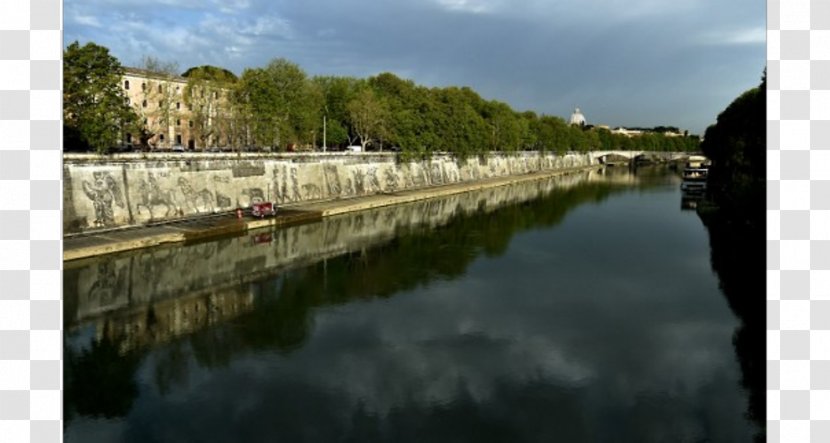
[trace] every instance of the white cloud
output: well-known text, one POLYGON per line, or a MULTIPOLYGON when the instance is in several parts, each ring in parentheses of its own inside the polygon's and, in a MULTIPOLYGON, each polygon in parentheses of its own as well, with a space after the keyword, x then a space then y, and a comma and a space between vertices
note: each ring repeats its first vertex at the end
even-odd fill
POLYGON ((293 38, 294 33, 291 25, 287 20, 273 16, 265 16, 263 17, 259 17, 251 24, 241 29, 241 34, 250 34, 256 36, 274 36, 289 39, 293 38))
POLYGON ((101 24, 97 18, 93 16, 85 15, 77 15, 73 17, 73 18, 76 23, 81 25, 94 27, 99 28, 101 27, 101 24))
POLYGON ((711 31, 703 34, 698 37, 697 42, 708 45, 731 45, 754 44, 766 44, 766 29, 762 25, 750 28, 745 28, 729 30, 711 31))
POLYGON ((456 11, 474 13, 484 13, 493 11, 497 6, 501 2, 489 0, 434 0, 441 6, 452 11, 456 11))
POLYGON ((217 7, 219 12, 226 14, 238 14, 243 12, 250 8, 251 4, 251 0, 214 0, 213 3, 217 7))

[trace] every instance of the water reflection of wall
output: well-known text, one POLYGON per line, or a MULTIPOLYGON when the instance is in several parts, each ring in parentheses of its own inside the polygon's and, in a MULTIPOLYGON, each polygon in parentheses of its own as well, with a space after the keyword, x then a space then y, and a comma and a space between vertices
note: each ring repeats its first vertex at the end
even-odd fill
POLYGON ((315 262, 351 251, 357 251, 392 239, 398 229, 414 225, 440 226, 459 215, 482 211, 491 211, 503 206, 536 199, 556 189, 568 188, 587 181, 602 180, 596 172, 585 172, 423 201, 406 205, 387 207, 329 218, 317 223, 259 232, 249 236, 222 239, 213 242, 175 247, 147 249, 128 254, 102 257, 86 264, 69 265, 64 272, 66 306, 65 321, 69 328, 95 321, 100 329, 107 325, 108 333, 139 334, 150 329, 146 325, 152 321, 159 321, 164 335, 188 332, 193 324, 209 324, 216 318, 225 318, 250 305, 248 294, 238 290, 243 284, 291 267, 315 262))
POLYGON ((108 228, 229 210, 263 200, 274 201, 280 204, 323 199, 349 197, 528 173, 533 171, 564 169, 597 164, 589 154, 556 155, 551 153, 519 152, 515 153, 496 153, 461 160, 449 155, 435 155, 429 160, 401 162, 393 155, 303 155, 268 157, 229 157, 225 156, 161 157, 157 159, 128 158, 107 160, 67 157, 64 166, 64 231, 69 233, 101 228, 108 228))
POLYGON ((115 312, 111 315, 100 317, 95 320, 97 336, 97 340, 107 339, 111 342, 119 344, 119 349, 123 352, 167 341, 178 336, 194 332, 214 324, 223 322, 251 309, 253 305, 253 295, 241 290, 238 286, 218 288, 201 293, 163 300, 115 312))

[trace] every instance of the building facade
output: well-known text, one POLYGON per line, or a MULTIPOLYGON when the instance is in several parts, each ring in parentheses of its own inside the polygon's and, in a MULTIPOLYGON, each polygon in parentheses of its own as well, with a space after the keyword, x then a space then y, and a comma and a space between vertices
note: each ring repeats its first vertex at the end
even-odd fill
POLYGON ((230 145, 221 122, 223 114, 222 110, 226 108, 228 91, 213 87, 206 83, 197 84, 177 75, 167 75, 136 68, 127 67, 122 77, 121 85, 129 105, 134 109, 141 122, 141 131, 124 133, 122 139, 124 143, 142 147, 152 150, 168 150, 180 147, 191 150, 203 150, 220 145, 224 142, 230 145))

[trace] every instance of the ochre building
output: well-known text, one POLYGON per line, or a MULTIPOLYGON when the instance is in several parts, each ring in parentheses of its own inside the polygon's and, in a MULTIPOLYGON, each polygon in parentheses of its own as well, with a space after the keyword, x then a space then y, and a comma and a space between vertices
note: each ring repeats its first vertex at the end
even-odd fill
POLYGON ((230 141, 226 135, 227 131, 223 124, 224 111, 227 101, 227 91, 211 87, 206 83, 196 84, 191 82, 191 91, 188 91, 188 78, 175 75, 167 75, 136 68, 127 67, 121 81, 128 103, 137 113, 142 123, 142 131, 123 134, 123 141, 134 146, 142 146, 154 150, 168 150, 180 147, 191 150, 204 150, 208 148, 229 145, 230 141), (188 100, 184 99, 189 92, 188 100))

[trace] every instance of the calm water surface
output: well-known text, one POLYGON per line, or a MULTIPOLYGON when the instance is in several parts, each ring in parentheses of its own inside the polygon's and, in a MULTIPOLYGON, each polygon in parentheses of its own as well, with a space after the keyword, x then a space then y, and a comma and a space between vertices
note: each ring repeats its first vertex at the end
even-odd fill
POLYGON ((682 211, 677 176, 664 171, 585 174, 325 220, 321 223, 182 247, 148 250, 80 263, 67 263, 65 274, 65 438, 66 442, 299 441, 389 441, 748 442, 757 430, 745 417, 748 402, 731 337, 740 323, 730 310, 711 269, 707 233, 694 211, 682 211))

